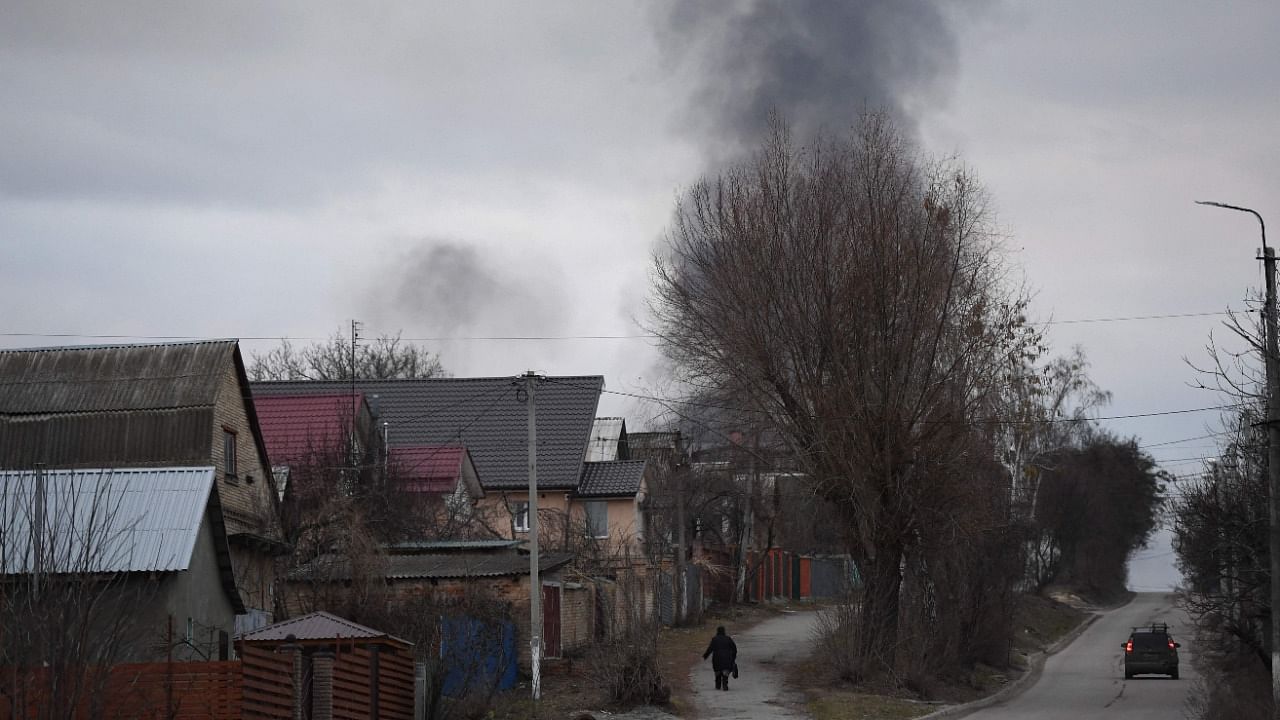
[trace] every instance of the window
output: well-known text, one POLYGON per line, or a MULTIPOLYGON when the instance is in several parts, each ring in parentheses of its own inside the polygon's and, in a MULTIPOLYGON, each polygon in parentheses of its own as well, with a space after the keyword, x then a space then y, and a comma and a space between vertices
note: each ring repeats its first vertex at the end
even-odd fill
POLYGON ((511 510, 513 517, 513 525, 516 532, 529 532, 529 506, 528 502, 516 502, 511 504, 511 510))
POLYGON ((586 501, 585 506, 586 516, 587 536, 594 538, 608 538, 608 518, 606 501, 586 501))
POLYGON ((236 480, 237 476, 236 433, 230 429, 224 428, 224 457, 225 477, 229 480, 236 480))

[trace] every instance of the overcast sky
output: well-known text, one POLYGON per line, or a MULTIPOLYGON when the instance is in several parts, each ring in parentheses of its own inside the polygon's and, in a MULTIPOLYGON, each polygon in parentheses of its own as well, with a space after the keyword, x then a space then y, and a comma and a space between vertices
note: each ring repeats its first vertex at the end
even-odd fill
MULTIPOLYGON (((1210 332, 1234 347, 1218 316, 1261 285, 1257 224, 1250 216, 1191 204, 1201 198, 1252 206, 1280 226, 1279 4, 1268 2, 974 2, 961 13, 924 0, 776 4, 470 3, 341 4, 337 3, 72 3, 7 1, 0 11, 0 342, 11 347, 107 341, 87 336, 321 338, 359 318, 370 335, 388 332, 427 339, 454 375, 603 374, 610 390, 645 394, 663 381, 658 354, 643 338, 508 341, 478 337, 640 335, 649 258, 682 188, 753 143, 772 106, 803 130, 846 127, 862 107, 885 108, 933 155, 957 155, 986 182, 1012 255, 1035 294, 1034 319, 1065 321, 1185 314, 1195 317, 1051 325, 1049 337, 1058 353, 1083 344, 1096 382, 1115 395, 1106 417, 1217 406, 1223 399, 1192 387, 1210 332)), ((1193 412, 1105 422, 1115 433, 1139 437, 1172 473, 1194 473, 1213 447, 1210 440, 1179 442, 1217 429, 1216 412, 1193 412)), ((1165 582, 1168 543, 1154 546, 1134 585, 1165 582)), ((601 408, 643 428, 644 413, 623 396, 606 395, 601 408)), ((244 340, 247 354, 272 347, 272 340, 244 340)))

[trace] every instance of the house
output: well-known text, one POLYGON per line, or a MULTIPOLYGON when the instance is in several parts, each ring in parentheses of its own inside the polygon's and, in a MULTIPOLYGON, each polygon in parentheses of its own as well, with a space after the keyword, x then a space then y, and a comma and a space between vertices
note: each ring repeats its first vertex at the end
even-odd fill
MULTIPOLYGON (((422 617, 438 618, 447 608, 461 606, 485 604, 492 613, 513 623, 518 638, 529 638, 531 559, 519 540, 444 540, 407 542, 392 546, 372 563, 362 566, 341 556, 320 557, 292 572, 289 578, 290 613, 308 612, 321 607, 347 606, 346 616, 392 606, 420 608, 422 617), (360 582, 365 581, 377 592, 376 603, 352 596, 361 592, 360 582)), ((588 589, 566 580, 562 570, 574 559, 568 553, 539 553, 539 577, 542 588, 542 611, 546 657, 558 658, 566 651, 584 648, 592 636, 593 604, 588 589)), ((527 642, 516 643, 522 666, 529 667, 527 642)))
POLYGON ((384 448, 384 439, 365 394, 354 392, 348 391, 310 395, 259 395, 254 401, 289 528, 304 522, 297 514, 311 512, 322 498, 338 492, 354 492, 358 486, 384 488, 394 504, 411 506, 420 519, 402 523, 433 535, 455 532, 471 518, 474 505, 484 494, 468 449, 458 445, 427 445, 384 448))
POLYGON ((452 529, 468 521, 472 516, 475 504, 483 498, 485 493, 469 451, 464 446, 438 446, 427 445, 389 448, 388 454, 391 477, 407 501, 436 516, 434 526, 443 529, 452 529))
MULTIPOLYGON (((92 637, 102 655, 75 658, 90 666, 130 661, 227 659, 237 615, 246 612, 235 580, 215 467, 97 468, 0 471, 0 583, 4 583, 5 624, 53 623, 44 635, 55 638, 60 632, 92 637), (52 617, 39 613, 40 606, 59 606, 52 617)), ((64 648, 53 642, 43 650, 66 662, 79 642, 64 648)), ((30 657, 37 665, 51 658, 30 657)))
POLYGON ((379 457, 381 452, 372 412, 363 394, 347 392, 317 395, 257 397, 254 403, 279 497, 283 501, 288 492, 290 477, 325 471, 337 466, 349 466, 357 470, 379 457))
POLYGON ((234 339, 179 343, 0 350, 0 470, 99 468, 214 467, 237 588, 246 611, 236 622, 240 630, 268 624, 273 610, 274 557, 283 551, 277 496, 238 344, 234 339))
MULTIPOLYGON (((473 523, 490 536, 524 539, 528 532, 528 408, 522 382, 516 377, 436 378, 406 380, 365 380, 355 383, 356 391, 377 399, 377 419, 392 455, 404 448, 459 447, 466 448, 485 496, 478 502, 473 523)), ((570 505, 581 482, 603 378, 598 376, 545 377, 536 389, 537 476, 542 534, 552 546, 564 547, 570 528, 570 505)), ((289 395, 325 395, 351 390, 350 382, 285 381, 252 383, 255 398, 289 395)))

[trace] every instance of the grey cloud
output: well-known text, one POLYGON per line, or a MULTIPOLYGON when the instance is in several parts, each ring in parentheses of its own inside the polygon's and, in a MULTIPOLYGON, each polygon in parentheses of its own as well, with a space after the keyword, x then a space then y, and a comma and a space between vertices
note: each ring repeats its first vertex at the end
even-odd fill
POLYGON ((626 156, 644 126, 644 83, 630 75, 634 58, 618 49, 643 49, 649 35, 625 19, 630 12, 577 11, 568 3, 485 7, 410 4, 369 6, 338 3, 78 3, 52 1, 8 4, 0 11, 0 95, 7 105, 0 117, 0 196, 41 200, 92 199, 271 208, 322 204, 338 196, 378 190, 391 178, 480 173, 501 166, 504 175, 608 176, 607 162, 626 156), (583 105, 582 98, 627 87, 617 103, 583 105), (581 64, 590 63, 594 73, 582 77, 581 64))

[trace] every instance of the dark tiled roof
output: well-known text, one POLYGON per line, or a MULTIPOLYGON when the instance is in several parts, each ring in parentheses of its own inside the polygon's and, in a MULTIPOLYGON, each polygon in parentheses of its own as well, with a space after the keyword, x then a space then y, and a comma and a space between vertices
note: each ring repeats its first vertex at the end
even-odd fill
MULTIPOLYGON (((385 558, 385 577, 389 579, 431 579, 518 576, 530 574, 530 560, 528 554, 480 552, 420 552, 391 554, 385 558)), ((318 577, 328 580, 345 580, 351 577, 350 567, 344 559, 320 558, 315 563, 318 577)), ((566 553, 544 553, 539 556, 540 573, 555 570, 571 561, 574 556, 566 553)), ((291 574, 291 580, 305 580, 311 573, 310 565, 298 569, 291 574)))
MULTIPOLYGON (((488 489, 527 487, 527 405, 517 397, 517 377, 486 378, 436 378, 412 380, 368 380, 355 383, 381 420, 388 423, 388 446, 456 445, 467 447, 482 485, 488 489)), ((579 482, 581 469, 604 378, 599 376, 550 377, 538 385, 536 393, 539 486, 550 489, 575 489, 579 482)), ((351 383, 339 381, 287 381, 252 383, 255 396, 339 393, 351 383)))
POLYGON ((251 632, 240 635, 240 639, 248 641, 282 641, 288 639, 291 634, 295 640, 304 641, 310 640, 355 639, 390 639, 407 644, 411 644, 382 632, 347 620, 327 612, 319 611, 270 625, 251 632))
POLYGON ((576 493, 578 497, 605 497, 632 496, 639 493, 646 463, 643 459, 631 461, 617 461, 589 462, 584 464, 581 481, 576 493))

